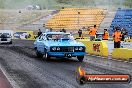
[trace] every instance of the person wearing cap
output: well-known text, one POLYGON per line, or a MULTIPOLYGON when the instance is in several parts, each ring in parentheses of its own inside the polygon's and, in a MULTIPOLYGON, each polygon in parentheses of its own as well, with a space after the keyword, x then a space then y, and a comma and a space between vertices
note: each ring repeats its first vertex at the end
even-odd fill
POLYGON ((104 29, 103 40, 108 40, 109 38, 109 34, 107 30, 108 29, 104 29))
POLYGON ((91 28, 89 33, 90 37, 90 41, 93 41, 95 39, 97 31, 96 25, 94 25, 94 26, 92 29, 91 28))
POLYGON ((112 36, 113 36, 114 44, 114 48, 120 48, 120 46, 122 35, 119 28, 117 27, 116 26, 115 31, 112 36))
POLYGON ((66 33, 66 31, 63 27, 62 32, 66 33))

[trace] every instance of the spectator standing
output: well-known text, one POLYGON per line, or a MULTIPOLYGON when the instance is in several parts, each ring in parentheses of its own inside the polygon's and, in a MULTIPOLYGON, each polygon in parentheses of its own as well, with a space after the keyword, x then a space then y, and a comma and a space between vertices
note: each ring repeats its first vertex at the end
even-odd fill
POLYGON ((121 31, 122 36, 121 41, 124 41, 127 36, 128 33, 127 33, 126 29, 123 28, 121 31))
POLYGON ((78 31, 79 37, 83 36, 82 35, 82 30, 80 28, 78 31))
POLYGON ((50 32, 54 31, 52 30, 54 29, 50 28, 50 32))
POLYGON ((130 35, 130 39, 132 39, 132 35, 130 35))
POLYGON ((122 35, 119 28, 117 27, 116 26, 115 31, 112 36, 113 36, 114 44, 114 48, 120 48, 121 39, 122 35))
POLYGON ((109 34, 107 30, 108 29, 104 29, 103 40, 108 40, 109 38, 109 34))
POLYGON ((39 28, 38 33, 38 37, 42 34, 41 30, 39 28))
POLYGON ((62 32, 66 33, 66 30, 64 29, 62 29, 62 32))
POLYGON ((91 29, 90 30, 89 35, 90 33, 90 41, 93 41, 95 39, 97 31, 96 25, 93 25, 95 26, 91 29))

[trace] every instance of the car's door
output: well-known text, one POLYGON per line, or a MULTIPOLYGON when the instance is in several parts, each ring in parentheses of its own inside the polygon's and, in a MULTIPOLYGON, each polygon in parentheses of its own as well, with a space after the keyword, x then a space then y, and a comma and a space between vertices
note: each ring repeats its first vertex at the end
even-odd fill
POLYGON ((37 50, 42 53, 44 53, 44 51, 45 43, 44 45, 45 39, 45 34, 43 34, 38 38, 37 43, 37 50))

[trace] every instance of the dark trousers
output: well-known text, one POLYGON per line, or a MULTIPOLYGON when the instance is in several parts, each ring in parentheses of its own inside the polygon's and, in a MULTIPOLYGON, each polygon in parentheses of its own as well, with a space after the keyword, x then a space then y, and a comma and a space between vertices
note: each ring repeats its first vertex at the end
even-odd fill
POLYGON ((104 40, 109 40, 107 39, 101 39, 104 40))
POLYGON ((114 48, 120 48, 120 41, 118 42, 114 42, 114 48))
POLYGON ((83 36, 81 35, 83 34, 79 33, 79 37, 83 36))

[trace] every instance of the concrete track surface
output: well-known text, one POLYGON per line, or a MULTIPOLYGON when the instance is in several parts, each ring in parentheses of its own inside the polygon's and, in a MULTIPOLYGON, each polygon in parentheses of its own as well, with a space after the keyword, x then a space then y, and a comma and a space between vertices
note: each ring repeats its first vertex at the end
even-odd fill
POLYGON ((128 74, 132 75, 132 64, 130 63, 123 62, 119 61, 115 61, 110 59, 104 59, 100 57, 88 56, 86 54, 84 62, 80 62, 75 58, 67 59, 57 58, 53 58, 49 61, 47 61, 43 59, 36 58, 35 51, 34 53, 33 46, 33 41, 19 40, 13 40, 13 44, 11 45, 3 45, 5 44, 0 45, 0 64, 5 74, 11 85, 15 88, 132 88, 132 82, 128 84, 93 84, 79 85, 76 81, 76 76, 75 74, 77 67, 81 66, 85 68, 83 69, 86 69, 88 73, 101 74, 128 74))

